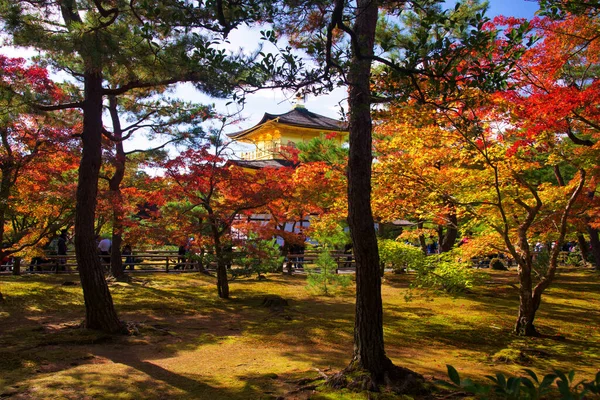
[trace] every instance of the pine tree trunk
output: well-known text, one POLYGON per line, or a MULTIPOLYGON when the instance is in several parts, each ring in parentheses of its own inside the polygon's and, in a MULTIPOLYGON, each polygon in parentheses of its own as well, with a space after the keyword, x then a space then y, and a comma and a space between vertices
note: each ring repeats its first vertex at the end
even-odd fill
POLYGON ((121 252, 124 214, 123 209, 123 199, 120 186, 125 174, 125 169, 126 157, 122 143, 123 134, 119 116, 117 98, 114 96, 109 96, 109 110, 113 127, 113 134, 115 138, 115 157, 112 163, 115 169, 113 176, 109 181, 110 199, 111 197, 113 215, 112 222, 113 226, 112 231, 111 266, 111 273, 118 280, 123 279, 124 275, 124 271, 121 252))
MULTIPOLYGON (((11 156, 7 155, 3 161, 0 171, 1 175, 0 184, 0 243, 5 243, 5 230, 7 215, 9 208, 10 201, 9 201, 11 189, 15 178, 13 177, 14 173, 14 162, 11 156)), ((4 149, 3 153, 10 154, 12 153, 6 150, 10 149, 8 131, 4 128, 1 132, 1 137, 4 149)), ((3 252, 0 257, 4 258, 5 254, 3 252)))
POLYGON ((118 280, 124 278, 124 271, 121 251, 122 245, 123 222, 124 218, 122 194, 120 190, 120 183, 121 183, 125 168, 122 162, 109 182, 110 196, 112 203, 113 214, 112 219, 112 236, 111 259, 111 274, 118 280))
POLYGON ((349 123, 350 127, 348 173, 348 218, 356 263, 356 299, 354 337, 354 352, 351 366, 369 371, 375 378, 381 378, 383 373, 391 366, 391 362, 387 357, 384 350, 383 325, 383 313, 381 293, 381 278, 379 272, 379 259, 376 235, 370 201, 371 193, 372 133, 370 80, 371 60, 356 57, 357 51, 366 56, 372 55, 378 13, 377 2, 369 0, 357 1, 355 32, 360 39, 360 49, 353 48, 354 54, 348 76, 350 82, 349 95, 349 123))
POLYGON ((95 242, 94 227, 99 172, 101 164, 102 106, 102 74, 98 72, 87 72, 85 78, 85 96, 84 117, 82 137, 83 150, 79 170, 79 176, 76 199, 75 244, 79 273, 83 291, 86 310, 85 327, 91 329, 95 329, 107 332, 117 332, 122 331, 122 327, 113 304, 112 298, 107 285, 99 258, 95 242))

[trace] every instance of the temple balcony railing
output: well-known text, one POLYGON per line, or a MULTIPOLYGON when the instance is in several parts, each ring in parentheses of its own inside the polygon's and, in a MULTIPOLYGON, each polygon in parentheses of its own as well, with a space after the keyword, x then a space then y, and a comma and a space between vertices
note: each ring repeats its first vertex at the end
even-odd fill
POLYGON ((242 152, 240 156, 242 160, 252 161, 259 160, 264 160, 275 159, 281 152, 281 147, 278 143, 277 145, 270 146, 264 149, 257 149, 253 151, 247 152, 242 152))

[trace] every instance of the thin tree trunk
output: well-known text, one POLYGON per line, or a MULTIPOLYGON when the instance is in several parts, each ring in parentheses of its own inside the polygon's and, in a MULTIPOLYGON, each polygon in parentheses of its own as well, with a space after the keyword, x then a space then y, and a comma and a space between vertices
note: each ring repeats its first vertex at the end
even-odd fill
POLYGON ((519 309, 518 316, 515 327, 515 333, 520 336, 537 336, 538 334, 534 324, 535 314, 539 305, 539 301, 536 307, 533 297, 533 289, 531 273, 531 262, 523 258, 524 263, 518 265, 519 283, 519 309))
POLYGON ((556 245, 551 252, 548 269, 537 285, 532 288, 532 280, 531 276, 532 266, 532 257, 526 236, 528 225, 523 225, 519 227, 519 245, 523 252, 523 257, 518 257, 519 263, 518 273, 519 272, 520 289, 519 293, 520 297, 519 313, 515 327, 515 331, 518 335, 527 336, 535 336, 539 335, 534 325, 534 321, 536 313, 541 303, 541 298, 543 293, 550 285, 553 282, 558 265, 558 256, 566 234, 568 217, 573 205, 582 191, 585 183, 586 174, 584 170, 580 170, 580 180, 577 187, 569 199, 565 208, 562 213, 559 228, 559 234, 556 245))
POLYGON ((349 95, 349 127, 348 196, 348 218, 356 263, 356 296, 354 338, 354 353, 351 365, 368 371, 378 380, 392 364, 385 354, 383 332, 383 313, 381 293, 381 278, 379 272, 379 259, 376 235, 370 202, 371 196, 372 136, 370 78, 371 60, 357 57, 357 51, 366 56, 372 55, 378 14, 377 2, 370 0, 357 0, 355 32, 360 39, 360 49, 353 48, 353 57, 348 76, 350 82, 349 95))
POLYGON ((594 258, 594 263, 595 269, 600 271, 600 240, 599 233, 598 229, 593 228, 588 224, 586 228, 590 237, 590 242, 591 252, 594 258))
MULTIPOLYGON (((10 191, 13 184, 13 161, 7 156, 0 169, 2 176, 0 182, 0 243, 4 243, 4 239, 6 219, 9 206, 10 191)), ((2 133, 2 143, 6 142, 3 147, 6 153, 10 153, 10 148, 8 144, 8 139, 4 130, 2 133)), ((2 258, 6 255, 5 254, 1 254, 2 258)))
POLYGON ((577 237, 578 244, 583 262, 586 263, 590 253, 588 243, 585 238, 583 234, 584 233, 578 232, 577 237))
POLYGON ((440 239, 439 243, 440 253, 449 252, 454 246, 458 237, 458 220, 456 214, 455 209, 453 204, 449 203, 450 210, 447 216, 448 221, 446 225, 446 230, 445 234, 440 239))
POLYGON ((96 247, 94 233, 94 226, 99 172, 101 163, 102 107, 102 77, 100 71, 91 71, 86 73, 85 80, 85 100, 82 139, 83 150, 80 163, 76 202, 75 235, 75 246, 80 278, 83 290, 86 312, 85 327, 110 332, 117 332, 122 331, 122 327, 113 304, 112 298, 107 285, 96 247))
POLYGON ((112 163, 115 168, 115 172, 109 182, 110 197, 112 204, 112 237, 111 260, 111 273, 117 279, 123 279, 124 273, 121 251, 122 245, 123 222, 124 218, 122 194, 120 188, 121 183, 124 177, 125 171, 126 156, 124 151, 122 139, 122 130, 118 113, 117 104, 117 100, 115 96, 109 96, 109 109, 113 126, 113 134, 115 138, 115 158, 112 163))
POLYGON ((215 255, 217 262, 217 282, 218 294, 220 298, 227 299, 229 298, 229 288, 227 274, 226 264, 223 258, 223 251, 221 243, 221 236, 219 232, 218 225, 218 221, 212 216, 209 217, 211 225, 211 229, 213 237, 215 255))
MULTIPOLYGON (((420 247, 422 251, 426 256, 427 254, 427 247, 426 240, 424 234, 420 233, 418 238, 420 247)), ((420 230, 424 229, 423 228, 423 222, 421 221, 420 220, 417 224, 417 228, 420 230)))
POLYGON ((13 275, 20 275, 20 271, 21 257, 14 257, 13 262, 13 275))

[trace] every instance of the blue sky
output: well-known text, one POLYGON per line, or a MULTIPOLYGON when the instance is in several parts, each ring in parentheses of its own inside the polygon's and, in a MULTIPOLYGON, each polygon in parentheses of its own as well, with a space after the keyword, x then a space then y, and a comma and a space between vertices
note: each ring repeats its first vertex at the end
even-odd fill
POLYGON ((490 15, 503 15, 529 18, 533 17, 534 13, 539 9, 539 5, 537 1, 525 0, 490 0, 490 15))

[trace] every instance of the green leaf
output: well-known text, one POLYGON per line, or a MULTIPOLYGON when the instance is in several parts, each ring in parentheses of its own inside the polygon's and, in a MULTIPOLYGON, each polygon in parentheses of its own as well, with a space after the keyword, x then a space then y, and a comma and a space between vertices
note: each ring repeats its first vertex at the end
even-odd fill
POLYGON ((460 386, 460 379, 459 375, 457 371, 453 366, 449 365, 447 365, 447 367, 448 375, 451 381, 458 386, 460 386))
POLYGON ((505 376, 501 373, 497 373, 496 375, 497 379, 497 384, 499 387, 506 388, 507 386, 506 380, 505 376))
POLYGON ((524 369, 524 373, 525 371, 535 382, 539 384, 539 380, 535 372, 530 369, 524 369))

